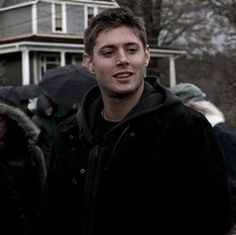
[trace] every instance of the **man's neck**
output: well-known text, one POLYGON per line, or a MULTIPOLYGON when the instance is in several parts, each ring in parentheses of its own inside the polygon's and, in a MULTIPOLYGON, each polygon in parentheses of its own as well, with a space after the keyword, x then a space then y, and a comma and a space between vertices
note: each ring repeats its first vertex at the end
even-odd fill
POLYGON ((142 94, 141 92, 138 92, 133 95, 122 98, 118 98, 103 96, 103 100, 104 106, 102 111, 102 115, 105 120, 113 122, 120 122, 129 112, 139 101, 142 94))

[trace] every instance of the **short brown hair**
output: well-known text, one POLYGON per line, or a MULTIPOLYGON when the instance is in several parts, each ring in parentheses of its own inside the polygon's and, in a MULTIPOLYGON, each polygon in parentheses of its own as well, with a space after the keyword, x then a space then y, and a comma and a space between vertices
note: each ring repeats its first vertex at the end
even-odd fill
POLYGON ((95 45, 96 39, 101 32, 107 29, 117 28, 118 27, 122 26, 126 26, 135 30, 144 47, 145 48, 147 44, 147 39, 145 26, 144 22, 141 18, 137 16, 131 11, 127 9, 121 8, 111 8, 103 11, 93 18, 86 30, 85 29, 84 35, 84 39, 85 51, 88 55, 92 56, 93 53, 93 49, 95 45))

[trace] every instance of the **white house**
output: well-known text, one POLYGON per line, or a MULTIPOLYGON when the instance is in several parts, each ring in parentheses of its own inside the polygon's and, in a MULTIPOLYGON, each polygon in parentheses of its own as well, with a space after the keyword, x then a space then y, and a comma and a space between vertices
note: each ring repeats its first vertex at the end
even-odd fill
MULTIPOLYGON (((87 26, 90 18, 106 8, 112 8, 118 6, 117 2, 112 0, 105 0, 101 1, 97 0, 28 0, 0 0, 0 64, 6 70, 7 84, 16 85, 38 83, 46 70, 56 67, 72 63, 81 63, 83 50, 83 31, 87 26)), ((151 48, 151 58, 167 58, 169 61, 170 86, 175 85, 175 59, 186 53, 181 50, 176 50, 160 48, 151 48)))

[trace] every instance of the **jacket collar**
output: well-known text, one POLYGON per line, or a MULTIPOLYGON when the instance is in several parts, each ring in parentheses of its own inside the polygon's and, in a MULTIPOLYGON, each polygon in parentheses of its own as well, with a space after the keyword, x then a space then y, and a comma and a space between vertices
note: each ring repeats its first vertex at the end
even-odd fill
MULTIPOLYGON (((174 96, 172 92, 157 82, 154 88, 149 82, 145 82, 144 90, 140 101, 128 114, 124 120, 120 124, 126 123, 126 122, 151 112, 155 111, 159 109, 165 108, 177 103, 182 103, 178 98, 174 96)), ((76 116, 77 121, 78 125, 86 139, 90 142, 93 140, 92 132, 96 125, 96 117, 101 114, 102 104, 101 94, 98 85, 97 87, 92 88, 84 98, 79 111, 76 116)))

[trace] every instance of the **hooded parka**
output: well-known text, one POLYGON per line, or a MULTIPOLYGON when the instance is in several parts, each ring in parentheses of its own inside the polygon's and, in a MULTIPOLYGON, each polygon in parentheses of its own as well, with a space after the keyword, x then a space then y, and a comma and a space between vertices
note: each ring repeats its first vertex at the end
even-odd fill
POLYGON ((46 178, 46 168, 42 151, 35 145, 39 132, 39 130, 27 116, 24 112, 17 108, 7 104, 0 102, 0 116, 7 122, 7 131, 3 138, 0 141, 0 227, 1 233, 6 235, 10 234, 19 235, 30 235, 37 219, 40 205, 42 201, 42 197, 46 178))
POLYGON ((36 107, 35 114, 32 118, 32 120, 40 130, 40 133, 37 144, 42 149, 46 164, 46 168, 48 169, 48 167, 50 160, 50 155, 51 147, 54 136, 56 132, 56 123, 55 114, 57 107, 57 105, 48 97, 44 95, 40 95, 38 98, 36 107), (50 106, 53 110, 51 115, 47 115, 45 112, 50 106))
POLYGON ((186 107, 166 89, 157 84, 155 89, 149 84, 145 82, 145 88, 140 101, 121 122, 117 124, 101 138, 96 138, 97 118, 101 115, 102 103, 99 88, 95 87, 87 94, 77 115, 69 119, 58 127, 58 138, 54 145, 52 155, 53 161, 48 176, 47 202, 45 203, 44 234, 72 234, 91 235, 152 234, 169 235, 173 234, 190 235, 225 235, 231 225, 230 200, 224 164, 221 152, 217 143, 210 124, 202 115, 186 107))

